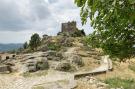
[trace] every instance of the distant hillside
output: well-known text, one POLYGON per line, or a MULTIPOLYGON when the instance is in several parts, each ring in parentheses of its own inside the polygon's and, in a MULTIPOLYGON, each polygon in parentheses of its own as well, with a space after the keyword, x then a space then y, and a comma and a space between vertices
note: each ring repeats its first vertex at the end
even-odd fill
POLYGON ((21 48, 23 44, 17 43, 19 44, 0 44, 0 51, 9 51, 20 48, 20 46, 21 48))

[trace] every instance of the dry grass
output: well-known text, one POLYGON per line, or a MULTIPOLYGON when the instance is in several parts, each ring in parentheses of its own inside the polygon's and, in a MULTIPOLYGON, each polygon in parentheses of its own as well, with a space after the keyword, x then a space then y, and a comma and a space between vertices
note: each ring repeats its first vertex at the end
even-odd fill
MULTIPOLYGON (((129 68, 129 65, 134 67, 135 68, 132 64, 135 63, 135 59, 133 59, 129 61, 124 63, 116 62, 117 61, 113 62, 113 69, 114 67, 113 71, 109 71, 105 74, 101 74, 93 76, 100 80, 103 81, 110 79, 118 78, 123 79, 131 79, 135 80, 135 72, 129 68)), ((81 81, 79 79, 78 83, 78 87, 74 89, 96 89, 91 86, 86 84, 85 84, 81 81)), ((84 68, 87 69, 89 69, 90 68, 90 70, 94 65, 96 68, 97 64, 94 64, 94 60, 92 61, 93 60, 88 61, 89 57, 86 62, 85 60, 85 64, 86 64, 84 68), (91 67, 89 66, 93 66, 91 67)), ((124 82, 120 81, 120 82, 125 84, 126 88, 128 86, 129 88, 130 84, 128 82, 124 82)), ((116 81, 119 82, 119 81, 120 80, 116 81)), ((135 89, 134 87, 133 89, 135 89)), ((115 87, 115 84, 114 85, 115 87)))

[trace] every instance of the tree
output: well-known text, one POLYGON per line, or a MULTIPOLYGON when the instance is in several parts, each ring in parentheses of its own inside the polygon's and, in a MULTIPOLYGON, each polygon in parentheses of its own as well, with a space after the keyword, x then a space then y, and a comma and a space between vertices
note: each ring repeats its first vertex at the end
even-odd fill
POLYGON ((40 45, 41 41, 41 40, 40 36, 36 33, 31 36, 31 41, 30 39, 29 45, 32 50, 36 50, 39 45, 40 45))
POLYGON ((99 47, 103 49, 104 53, 108 54, 112 57, 116 57, 122 60, 125 58, 133 57, 132 56, 135 52, 134 48, 135 50, 135 0, 75 0, 75 4, 76 3, 78 7, 81 7, 81 12, 80 14, 83 26, 85 23, 86 25, 87 20, 90 19, 91 26, 95 29, 93 33, 91 34, 89 39, 87 40, 91 42, 93 41, 96 41, 96 43, 93 43, 97 46, 95 47, 99 47))
POLYGON ((26 41, 23 45, 23 48, 26 49, 28 48, 28 43, 26 41))

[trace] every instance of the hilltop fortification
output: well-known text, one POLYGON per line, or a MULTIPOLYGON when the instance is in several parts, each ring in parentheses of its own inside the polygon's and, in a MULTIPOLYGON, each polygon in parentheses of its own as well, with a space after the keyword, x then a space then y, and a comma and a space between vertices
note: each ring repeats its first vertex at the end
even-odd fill
POLYGON ((62 23, 61 26, 61 32, 58 33, 58 35, 68 36, 75 37, 84 36, 85 34, 83 30, 79 30, 77 27, 77 25, 76 21, 70 21, 72 22, 62 23))

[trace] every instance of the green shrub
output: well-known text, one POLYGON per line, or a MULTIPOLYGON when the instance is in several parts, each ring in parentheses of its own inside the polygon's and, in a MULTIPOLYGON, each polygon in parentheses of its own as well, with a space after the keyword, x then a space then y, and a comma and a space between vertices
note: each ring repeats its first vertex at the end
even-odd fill
POLYGON ((135 80, 133 79, 123 79, 116 77, 114 78, 110 78, 105 80, 105 83, 110 85, 108 86, 111 88, 118 88, 123 87, 125 89, 135 89, 135 80))
POLYGON ((37 48, 41 43, 41 39, 39 35, 39 34, 36 33, 32 35, 30 40, 29 45, 32 50, 36 50, 37 48))
POLYGON ((50 43, 49 45, 48 43, 48 49, 51 50, 60 50, 60 48, 61 48, 59 44, 54 43, 50 43))
POLYGON ((80 37, 85 36, 85 34, 84 30, 78 30, 76 31, 72 34, 70 35, 73 37, 80 37))
POLYGON ((26 49, 28 48, 28 43, 26 41, 23 45, 23 48, 26 49))

